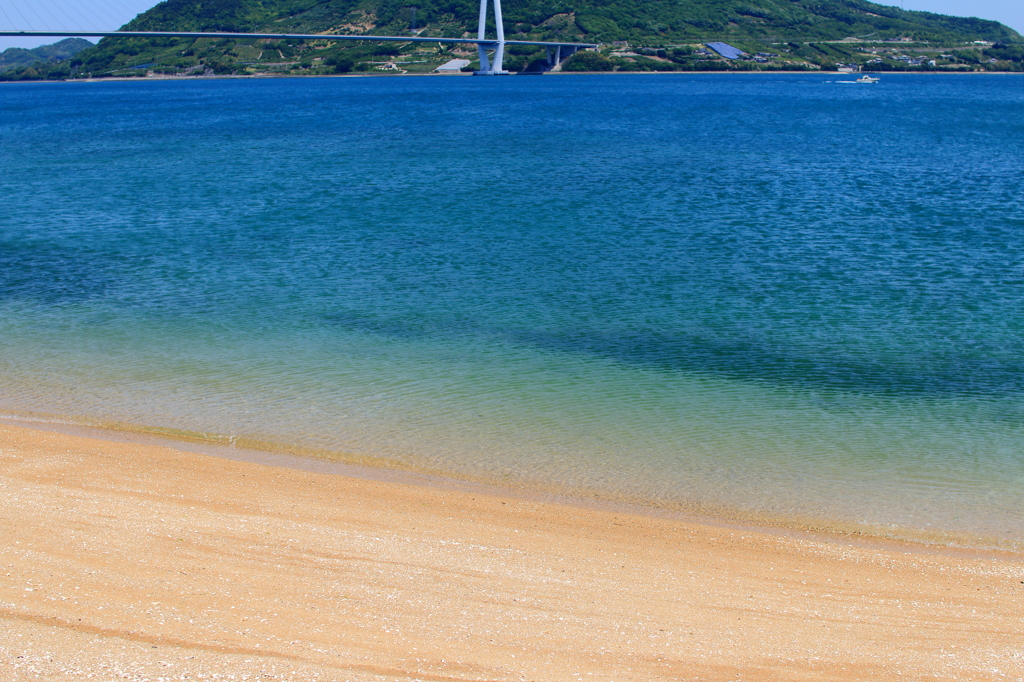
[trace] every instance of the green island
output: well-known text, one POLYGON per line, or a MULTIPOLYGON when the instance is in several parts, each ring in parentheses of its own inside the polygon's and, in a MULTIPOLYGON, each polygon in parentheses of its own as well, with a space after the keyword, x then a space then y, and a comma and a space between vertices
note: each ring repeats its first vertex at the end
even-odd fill
MULTIPOLYGON (((1024 37, 999 22, 914 11, 858 0, 573 0, 507 0, 503 7, 507 40, 598 42, 598 49, 578 53, 555 68, 564 71, 857 71, 1024 72, 1024 37), (728 59, 710 46, 723 42, 743 53, 728 59)), ((354 41, 199 38, 112 38, 94 44, 72 39, 31 51, 12 48, 0 54, 0 80, 61 80, 87 78, 242 76, 432 73, 443 64, 460 64, 464 72, 478 67, 475 45, 354 41)), ((185 0, 166 0, 126 24, 121 30, 378 35, 458 38, 474 36, 480 6, 473 0, 185 0)), ((547 66, 543 47, 509 45, 504 67, 513 72, 543 71, 547 66)))

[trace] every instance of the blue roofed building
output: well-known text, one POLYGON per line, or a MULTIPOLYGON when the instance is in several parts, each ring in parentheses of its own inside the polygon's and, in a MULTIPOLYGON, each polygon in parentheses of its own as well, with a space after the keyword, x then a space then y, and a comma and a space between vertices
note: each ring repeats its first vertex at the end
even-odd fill
POLYGON ((737 48, 722 42, 712 42, 705 45, 710 48, 726 59, 737 59, 747 54, 737 48))

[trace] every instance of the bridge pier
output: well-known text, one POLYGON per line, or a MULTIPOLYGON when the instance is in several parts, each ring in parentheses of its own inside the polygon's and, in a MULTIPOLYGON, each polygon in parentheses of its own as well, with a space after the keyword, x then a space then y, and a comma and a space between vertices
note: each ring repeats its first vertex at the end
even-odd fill
POLYGON ((557 45, 557 46, 545 48, 546 57, 548 64, 552 67, 556 66, 569 57, 576 53, 579 47, 570 45, 557 45))
MULTIPOLYGON (((481 42, 477 43, 480 68, 474 75, 508 75, 508 71, 503 70, 503 62, 505 46, 505 40, 500 0, 493 0, 497 37, 497 41, 485 43, 481 42), (489 61, 486 50, 495 51, 489 61)), ((480 6, 478 32, 478 41, 486 40, 486 23, 489 0, 480 0, 480 6)))

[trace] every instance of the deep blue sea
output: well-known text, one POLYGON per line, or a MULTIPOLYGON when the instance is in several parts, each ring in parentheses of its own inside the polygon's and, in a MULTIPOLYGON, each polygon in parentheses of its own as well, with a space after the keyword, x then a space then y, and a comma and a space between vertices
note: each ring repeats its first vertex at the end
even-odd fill
POLYGON ((11 416, 188 432, 243 445, 308 452, 532 489, 734 517, 987 546, 1024 546, 1024 77, 887 75, 876 85, 841 83, 838 75, 657 74, 518 78, 405 77, 26 84, 0 86, 0 411, 11 416))

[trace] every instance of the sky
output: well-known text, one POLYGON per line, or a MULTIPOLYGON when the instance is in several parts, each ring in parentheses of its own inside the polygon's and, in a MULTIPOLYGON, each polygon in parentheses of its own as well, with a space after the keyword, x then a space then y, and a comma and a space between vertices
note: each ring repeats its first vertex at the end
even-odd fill
MULTIPOLYGON (((0 30, 51 30, 55 31, 76 30, 104 31, 115 30, 139 14, 158 3, 153 0, 0 0, 0 30)), ((903 0, 899 3, 889 0, 879 4, 894 4, 908 10, 918 10, 958 16, 972 16, 999 21, 1024 34, 1024 0, 903 0)), ((0 37, 0 51, 9 47, 33 47, 54 42, 61 38, 40 38, 32 39, 0 37)))
MULTIPOLYGON (((0 0, 0 30, 37 30, 64 31, 69 30, 106 31, 116 30, 139 14, 158 4, 158 0, 0 0)), ((0 37, 0 51, 10 47, 30 48, 55 42, 63 38, 12 38, 0 37)))

